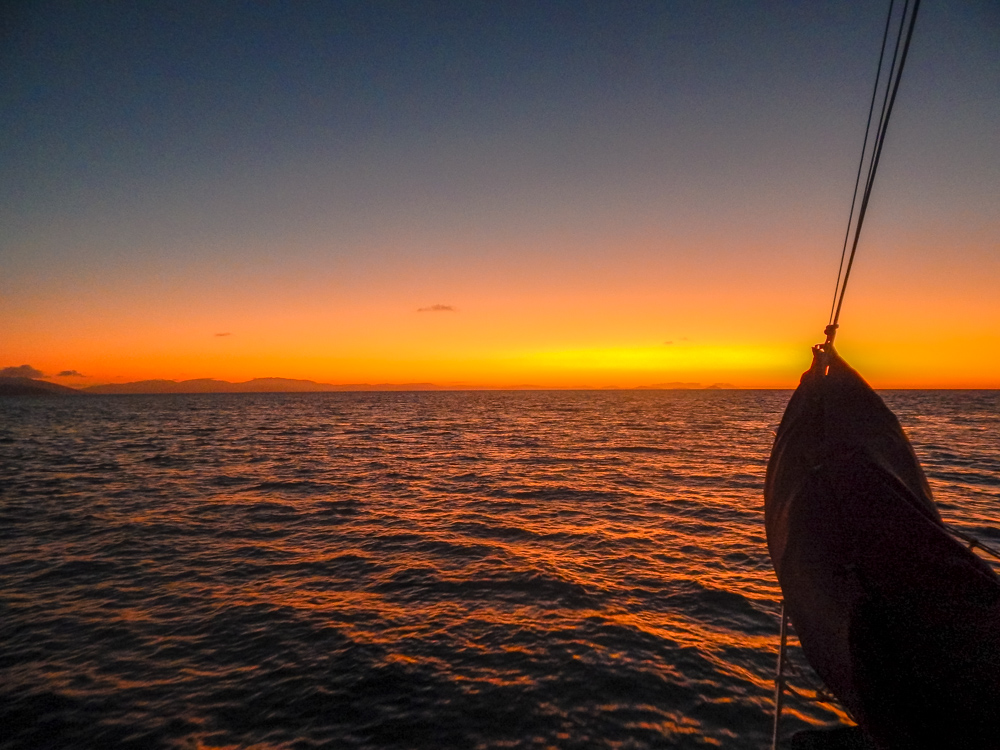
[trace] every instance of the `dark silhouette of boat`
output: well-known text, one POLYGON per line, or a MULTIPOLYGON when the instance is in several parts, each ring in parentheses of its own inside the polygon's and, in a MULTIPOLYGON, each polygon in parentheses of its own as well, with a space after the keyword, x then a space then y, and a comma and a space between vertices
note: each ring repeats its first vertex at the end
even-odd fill
POLYGON ((790 400, 777 433, 766 476, 765 513, 768 546, 790 617, 809 663, 878 748, 1000 749, 1000 580, 990 566, 949 533, 933 501, 925 475, 897 419, 880 398, 829 344, 814 348, 814 362, 790 400))

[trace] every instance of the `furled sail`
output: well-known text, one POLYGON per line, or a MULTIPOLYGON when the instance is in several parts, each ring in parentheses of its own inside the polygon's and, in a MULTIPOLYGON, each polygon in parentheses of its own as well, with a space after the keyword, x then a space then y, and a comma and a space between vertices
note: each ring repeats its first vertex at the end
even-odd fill
POLYGON ((769 549, 789 614, 809 663, 872 739, 882 748, 1000 748, 1000 579, 988 565, 948 533, 934 504, 926 478, 897 419, 880 398, 829 344, 814 349, 814 362, 790 400, 777 433, 766 476, 765 515, 769 549))

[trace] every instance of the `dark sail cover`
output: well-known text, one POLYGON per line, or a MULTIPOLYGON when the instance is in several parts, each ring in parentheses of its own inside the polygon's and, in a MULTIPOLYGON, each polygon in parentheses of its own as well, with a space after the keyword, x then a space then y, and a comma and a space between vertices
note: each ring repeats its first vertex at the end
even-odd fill
POLYGON ((805 373, 784 414, 768 464, 765 489, 765 516, 769 549, 789 614, 810 664, 868 734, 883 748, 1000 748, 1000 580, 990 567, 947 532, 931 497, 926 478, 896 417, 861 377, 829 347, 829 353, 818 350, 812 368, 805 373))

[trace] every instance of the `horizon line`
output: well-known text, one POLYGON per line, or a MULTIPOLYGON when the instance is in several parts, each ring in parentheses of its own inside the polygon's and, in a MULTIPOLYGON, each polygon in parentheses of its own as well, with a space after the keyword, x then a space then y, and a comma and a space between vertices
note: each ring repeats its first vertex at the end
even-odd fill
MULTIPOLYGON (((16 380, 48 384, 84 395, 196 395, 290 393, 381 392, 471 392, 534 391, 538 392, 559 391, 591 392, 612 391, 794 391, 797 385, 772 385, 742 386, 729 383, 716 383, 705 385, 698 383, 670 383, 628 386, 611 385, 607 386, 520 384, 509 385, 443 384, 430 382, 382 383, 325 383, 302 378, 286 378, 273 376, 253 378, 245 381, 228 381, 215 378, 194 378, 179 380, 163 378, 115 383, 100 383, 79 387, 66 386, 47 377, 36 378, 0 376, 0 380, 16 380), (298 388, 245 390, 238 387, 251 385, 256 381, 283 381, 293 384, 307 384, 315 388, 298 388), (207 390, 173 390, 169 387, 199 382, 210 386, 207 390), (153 383, 162 383, 167 389, 163 390, 152 388, 153 383), (227 390, 224 386, 233 386, 237 390, 227 390), (219 389, 213 389, 210 384, 218 384, 219 389), (102 393, 95 389, 109 389, 102 393)), ((997 391, 1000 387, 942 386, 872 386, 875 391, 997 391)))

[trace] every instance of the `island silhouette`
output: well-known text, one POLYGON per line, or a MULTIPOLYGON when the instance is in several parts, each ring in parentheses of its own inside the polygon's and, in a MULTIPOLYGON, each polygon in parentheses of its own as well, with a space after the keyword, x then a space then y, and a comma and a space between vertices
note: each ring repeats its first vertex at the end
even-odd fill
MULTIPOLYGON (((497 390, 493 388, 466 384, 438 384, 425 382, 407 383, 364 383, 338 384, 322 383, 310 380, 273 377, 255 378, 241 383, 209 378, 183 380, 155 379, 121 383, 101 384, 75 388, 35 378, 0 376, 0 396, 104 395, 127 394, 188 394, 211 393, 296 393, 362 391, 423 391, 446 390, 497 390)), ((716 383, 705 386, 699 383, 677 381, 629 388, 606 387, 599 390, 706 390, 735 389, 730 383, 716 383)), ((542 385, 522 384, 501 389, 506 390, 551 390, 542 385)))

